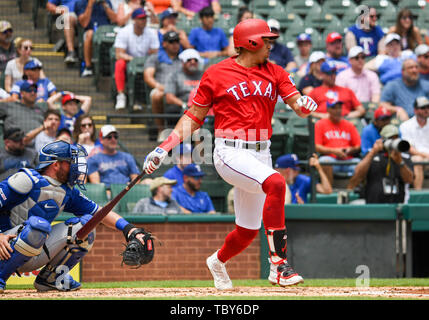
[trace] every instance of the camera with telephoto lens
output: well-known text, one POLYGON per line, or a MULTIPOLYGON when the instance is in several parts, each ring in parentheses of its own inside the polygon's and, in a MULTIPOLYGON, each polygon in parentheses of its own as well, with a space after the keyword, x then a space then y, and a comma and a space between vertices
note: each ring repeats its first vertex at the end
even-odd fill
POLYGON ((385 139, 383 142, 384 149, 387 151, 395 150, 401 152, 408 152, 410 148, 410 145, 408 141, 400 139, 401 138, 397 138, 395 139, 385 139))

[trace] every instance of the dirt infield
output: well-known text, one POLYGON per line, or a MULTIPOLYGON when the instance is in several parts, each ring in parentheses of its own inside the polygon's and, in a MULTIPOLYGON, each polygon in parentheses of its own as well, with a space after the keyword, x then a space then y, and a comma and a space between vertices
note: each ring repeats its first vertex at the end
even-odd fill
POLYGON ((429 287, 371 287, 367 288, 347 287, 290 287, 286 288, 274 287, 237 287, 232 290, 224 291, 219 291, 213 288, 124 288, 102 289, 83 289, 73 292, 51 292, 39 293, 35 290, 6 290, 0 297, 0 299, 53 299, 57 298, 68 299, 88 299, 95 298, 99 299, 120 298, 126 299, 143 298, 166 298, 209 297, 225 297, 226 300, 228 296, 241 297, 263 297, 267 296, 278 297, 289 297, 293 298, 306 297, 312 297, 367 298, 386 298, 401 299, 405 298, 412 299, 429 299, 429 287))

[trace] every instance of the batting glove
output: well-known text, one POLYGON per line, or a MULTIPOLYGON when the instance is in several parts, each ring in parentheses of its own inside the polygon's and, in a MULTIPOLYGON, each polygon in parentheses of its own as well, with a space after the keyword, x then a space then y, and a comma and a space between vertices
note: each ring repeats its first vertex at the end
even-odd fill
POLYGON ((297 103, 303 113, 308 114, 315 111, 318 107, 318 106, 314 100, 311 97, 307 96, 302 96, 296 100, 297 103))
POLYGON ((168 154, 168 152, 163 149, 159 147, 155 149, 146 156, 145 161, 143 166, 143 170, 147 173, 145 174, 150 174, 160 167, 163 161, 168 154))

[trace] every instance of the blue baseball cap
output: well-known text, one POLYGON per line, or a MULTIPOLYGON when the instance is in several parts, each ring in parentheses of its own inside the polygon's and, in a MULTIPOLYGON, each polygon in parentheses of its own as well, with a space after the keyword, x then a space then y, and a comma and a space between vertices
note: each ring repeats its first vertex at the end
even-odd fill
POLYGON ((336 106, 338 104, 343 105, 343 102, 341 101, 331 101, 333 102, 328 101, 326 104, 327 108, 330 108, 336 106))
POLYGON ((181 143, 180 145, 174 148, 173 149, 173 153, 177 155, 191 154, 192 152, 192 145, 189 143, 181 143))
POLYGON ((37 84, 29 80, 24 80, 20 86, 20 91, 31 92, 35 90, 36 90, 37 93, 37 84))
POLYGON ((42 64, 39 62, 35 60, 31 60, 25 64, 24 69, 25 70, 37 69, 41 69, 42 68, 42 64))
POLYGON ((171 16, 178 17, 178 13, 171 8, 169 8, 167 9, 160 14, 160 21, 162 21, 166 18, 171 17, 171 16))
POLYGON ((275 164, 275 168, 291 168, 296 170, 300 170, 300 168, 298 166, 299 162, 298 158, 296 154, 288 154, 278 157, 275 164))
POLYGON ((298 35, 296 39, 297 42, 303 42, 307 41, 311 42, 311 35, 310 35, 306 33, 302 33, 298 35))
POLYGON ((336 73, 337 70, 335 64, 329 61, 324 61, 326 62, 323 62, 320 68, 321 72, 328 74, 331 74, 336 73))
POLYGON ((201 177, 205 175, 205 174, 202 170, 199 165, 193 164, 189 164, 189 165, 185 167, 183 171, 183 175, 189 176, 192 177, 201 177))
POLYGON ((138 8, 134 10, 132 14, 132 19, 136 19, 143 18, 147 16, 145 10, 142 8, 138 8))

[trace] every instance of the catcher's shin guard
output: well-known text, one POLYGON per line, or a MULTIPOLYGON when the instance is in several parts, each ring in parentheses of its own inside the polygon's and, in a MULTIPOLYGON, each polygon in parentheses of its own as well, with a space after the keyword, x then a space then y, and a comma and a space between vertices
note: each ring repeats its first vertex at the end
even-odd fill
POLYGON ((79 289, 81 287, 80 283, 76 281, 69 275, 69 271, 87 254, 92 247, 95 239, 95 232, 93 231, 89 234, 87 239, 83 242, 77 243, 75 237, 71 236, 73 228, 73 226, 80 222, 83 226, 87 221, 86 217, 84 216, 80 218, 72 218, 64 222, 68 225, 69 235, 67 241, 67 245, 49 261, 39 273, 34 283, 35 288, 39 291, 59 290, 60 291, 71 291, 79 289))
POLYGON ((32 216, 24 223, 22 228, 18 232, 17 236, 10 244, 13 251, 9 259, 0 261, 0 291, 4 290, 8 279, 17 269, 31 259, 31 257, 39 255, 42 249, 48 235, 51 230, 51 227, 49 222, 43 218, 32 216))
POLYGON ((270 274, 268 279, 273 285, 278 284, 281 286, 286 286, 298 284, 303 282, 303 278, 297 274, 287 262, 287 240, 286 229, 285 228, 281 229, 267 229, 266 231, 268 242, 270 258, 269 257, 270 267, 270 274))

